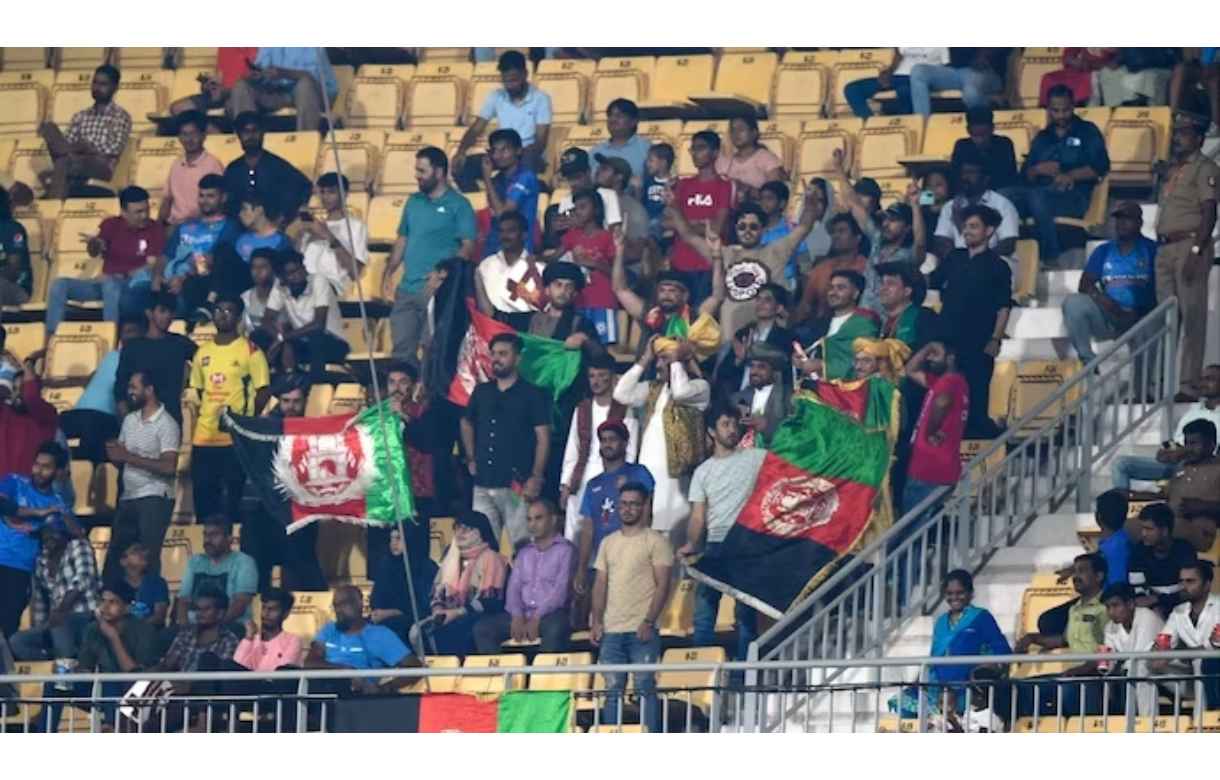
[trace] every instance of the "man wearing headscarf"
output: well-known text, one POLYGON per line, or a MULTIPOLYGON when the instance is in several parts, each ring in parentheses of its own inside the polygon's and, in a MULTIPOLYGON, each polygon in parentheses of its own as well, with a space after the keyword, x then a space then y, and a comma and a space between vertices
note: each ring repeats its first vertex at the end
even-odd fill
POLYGON ((854 375, 856 379, 865 379, 876 375, 896 385, 901 380, 901 372, 911 354, 910 348, 899 339, 880 339, 863 337, 853 340, 852 349, 855 354, 854 375))

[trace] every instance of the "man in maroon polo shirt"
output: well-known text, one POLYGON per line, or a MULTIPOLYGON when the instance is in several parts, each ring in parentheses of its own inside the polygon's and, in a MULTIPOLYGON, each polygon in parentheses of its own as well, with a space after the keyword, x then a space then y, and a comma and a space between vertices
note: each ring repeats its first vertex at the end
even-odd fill
POLYGON ((91 279, 61 277, 55 280, 49 289, 46 322, 48 337, 53 334, 64 316, 67 301, 103 301, 103 316, 106 321, 117 322, 121 312, 135 314, 145 311, 151 280, 150 267, 163 253, 165 237, 163 227, 150 219, 149 192, 139 187, 130 186, 119 192, 121 215, 102 220, 97 236, 88 237, 87 250, 91 257, 103 256, 102 276, 91 279))

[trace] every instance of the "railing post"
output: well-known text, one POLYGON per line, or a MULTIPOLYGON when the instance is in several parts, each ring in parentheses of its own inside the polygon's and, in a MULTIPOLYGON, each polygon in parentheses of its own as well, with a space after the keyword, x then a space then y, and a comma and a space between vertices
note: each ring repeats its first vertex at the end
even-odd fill
POLYGON ((1176 302, 1165 313, 1166 321, 1163 352, 1165 363, 1164 379, 1161 390, 1165 411, 1162 420, 1162 441, 1171 441, 1176 430, 1173 398, 1178 389, 1178 361, 1179 311, 1176 302))
POLYGON ((1093 463, 1092 456, 1096 421, 1094 413, 1097 404, 1093 396, 1094 388, 1094 374, 1089 370, 1084 380, 1084 387, 1081 399, 1080 428, 1076 436, 1080 450, 1079 457, 1080 470, 1077 482, 1076 497, 1076 511, 1081 513, 1090 512, 1093 503, 1092 490, 1092 477, 1093 463))
POLYGON ((302 676, 299 682, 297 694, 298 697, 296 711, 296 729, 297 733, 307 733, 307 704, 305 698, 308 694, 308 677, 302 676))
POLYGON ((747 662, 752 665, 745 670, 742 697, 741 720, 738 730, 749 733, 762 730, 758 727, 759 719, 759 702, 756 690, 759 683, 759 672, 756 665, 759 660, 759 641, 756 639, 749 644, 747 651, 747 662))

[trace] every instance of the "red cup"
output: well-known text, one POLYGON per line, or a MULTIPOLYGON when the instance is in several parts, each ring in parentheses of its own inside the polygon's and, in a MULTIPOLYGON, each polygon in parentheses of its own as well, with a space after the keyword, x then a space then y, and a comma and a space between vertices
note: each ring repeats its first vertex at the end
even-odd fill
POLYGON ((1156 640, 1156 645, 1157 649, 1166 651, 1172 649, 1172 639, 1171 635, 1162 633, 1157 635, 1156 640))
POLYGON ((1220 623, 1217 623, 1213 628, 1211 635, 1211 639, 1214 644, 1220 644, 1220 623))
MULTIPOLYGON (((1096 665, 1098 670, 1103 673, 1107 673, 1111 667, 1111 661, 1107 659, 1099 659, 1096 665)), ((1098 653, 1104 654, 1112 652, 1112 651, 1107 645, 1101 645, 1096 648, 1098 653)))

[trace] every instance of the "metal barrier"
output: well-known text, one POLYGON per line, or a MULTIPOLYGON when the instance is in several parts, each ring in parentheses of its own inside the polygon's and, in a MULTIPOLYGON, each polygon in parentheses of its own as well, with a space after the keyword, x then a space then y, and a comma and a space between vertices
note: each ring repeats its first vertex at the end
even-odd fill
MULTIPOLYGON (((1038 515, 1054 510, 1075 493, 1077 511, 1088 511, 1092 501, 1091 471, 1094 461, 1110 453, 1124 437, 1162 410, 1164 440, 1173 432, 1173 397, 1177 387, 1178 306, 1175 298, 1162 303, 1050 396, 1038 403, 970 462, 956 488, 942 488, 903 516, 888 532, 858 553, 808 597, 750 645, 748 660, 852 659, 883 656, 887 643, 909 617, 928 611, 938 602, 940 580, 953 567, 978 571, 997 549, 1011 545, 1038 515), (1001 462, 987 469, 987 460, 998 451, 1007 453, 1001 462)), ((792 682, 781 673, 746 678, 750 686, 783 687, 792 682)), ((844 667, 840 667, 819 683, 834 681, 844 667)))
POLYGON ((410 682, 407 692, 423 692, 430 680, 457 679, 443 690, 498 689, 571 690, 573 730, 641 730, 640 723, 651 720, 659 732, 799 732, 1044 731, 1220 731, 1220 702, 1205 698, 1207 684, 1220 691, 1216 667, 1220 666, 1220 651, 898 658, 850 661, 750 662, 499 667, 489 676, 487 668, 435 668, 379 670, 301 670, 261 673, 0 675, 0 686, 10 684, 23 691, 17 699, 0 699, 0 722, 6 732, 46 731, 49 705, 62 705, 67 731, 163 732, 181 730, 270 733, 327 731, 335 709, 367 700, 341 695, 356 680, 375 678, 410 682), (1096 660, 1109 664, 1110 676, 974 680, 948 684, 940 670, 1044 661, 1050 658, 1070 665, 1096 660), (593 675, 656 672, 658 682, 658 711, 651 712, 637 689, 618 697, 593 675), (227 683, 247 688, 242 692, 164 698, 152 692, 136 697, 117 693, 140 681, 183 683, 223 690, 227 683), (793 682, 783 686, 744 686, 736 681, 747 673, 787 676, 793 682), (840 677, 853 670, 869 672, 878 679, 856 683, 817 683, 817 679, 840 677), (1157 696, 1149 711, 1137 711, 1137 688, 1142 685, 1155 686, 1157 696), (1118 666, 1144 663, 1137 677, 1118 666), (667 675, 683 675, 681 684, 664 685, 667 675), (75 693, 53 691, 54 685, 78 686, 75 693), (568 678, 566 687, 557 685, 556 675, 568 678), (1202 700, 1212 704, 1212 711, 1199 706, 1202 700), (115 711, 124 713, 116 729, 115 711))

